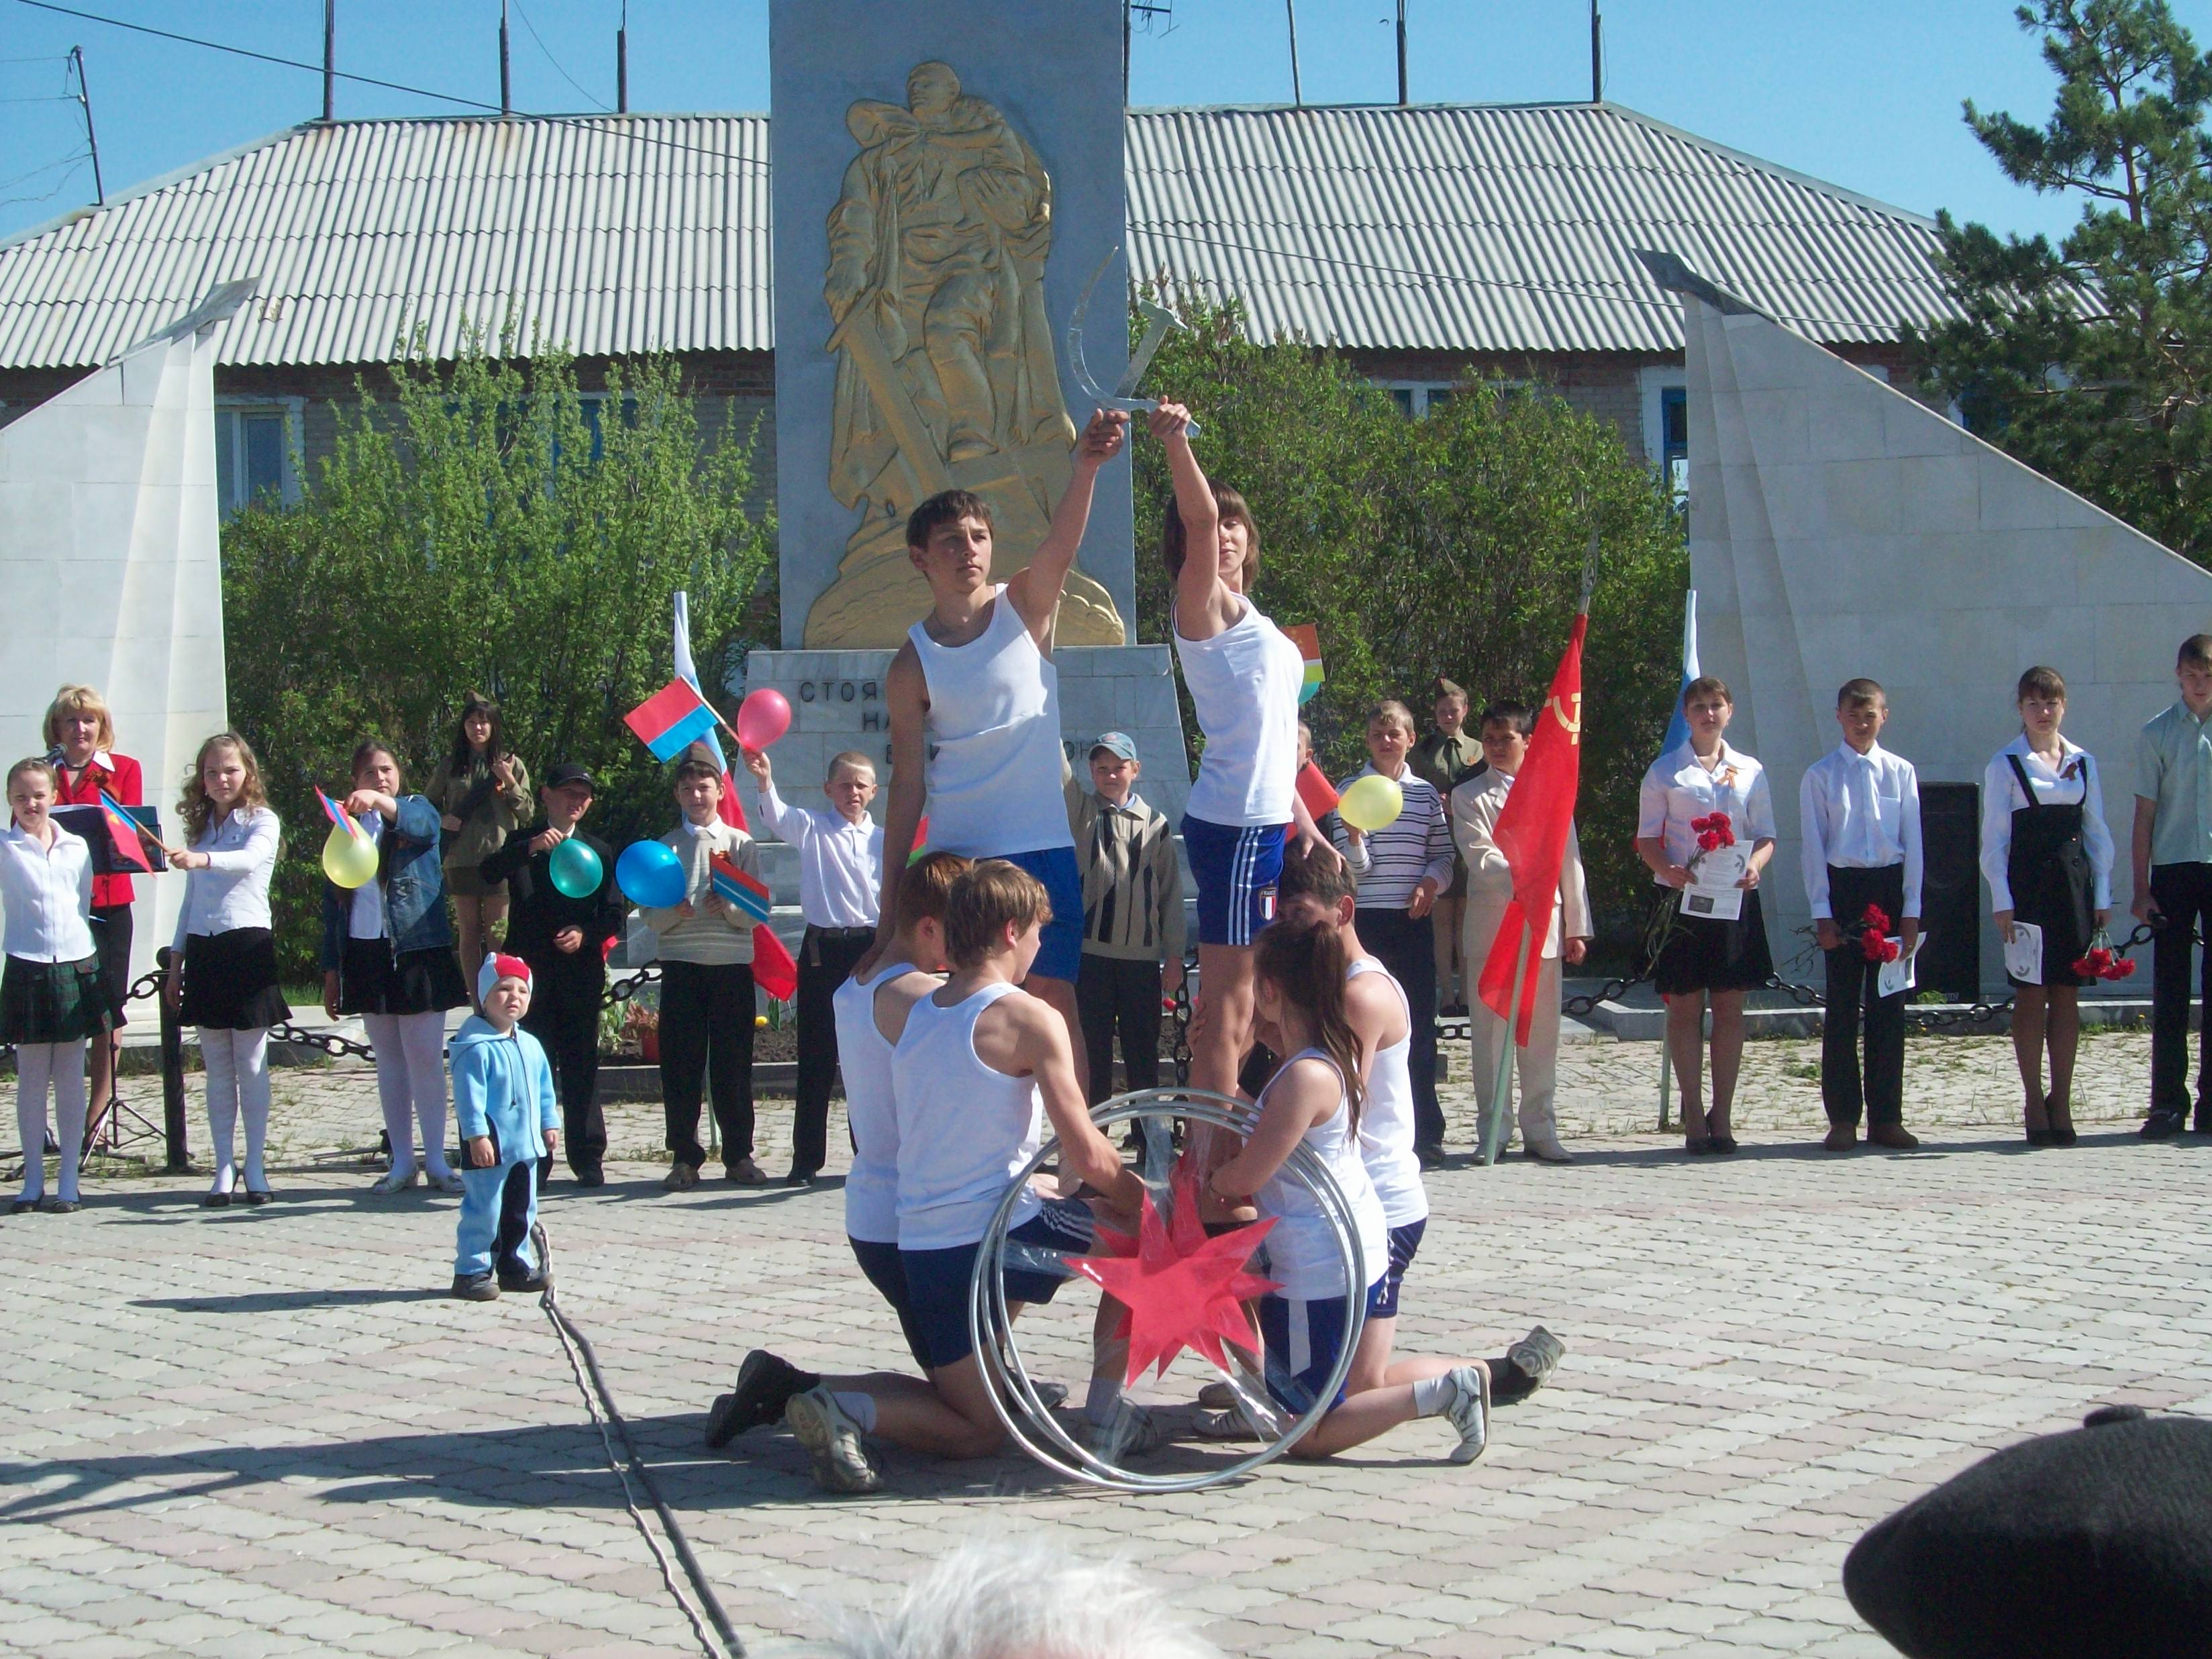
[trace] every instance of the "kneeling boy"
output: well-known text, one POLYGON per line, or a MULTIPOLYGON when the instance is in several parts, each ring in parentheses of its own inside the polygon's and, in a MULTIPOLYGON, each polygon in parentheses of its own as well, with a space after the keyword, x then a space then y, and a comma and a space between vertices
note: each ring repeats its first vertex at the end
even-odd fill
POLYGON ((537 1218, 537 1166, 558 1146, 560 1117, 550 1068, 538 1038, 517 1027, 532 999, 532 971, 520 958, 501 953, 486 957, 477 973, 479 1013, 465 1021, 450 1044, 453 1103, 465 1154, 452 1294, 465 1300, 495 1300, 502 1291, 543 1291, 551 1281, 537 1218))
MULTIPOLYGON (((829 1491, 867 1492, 881 1485, 861 1438, 872 1431, 906 1448, 953 1458, 986 1457, 998 1450, 1005 1436, 970 1344, 967 1310, 973 1265, 994 1210, 1042 1143, 1039 1104, 1061 1143, 1061 1169, 1102 1193, 1108 1207, 1132 1218, 1141 1207, 1143 1185, 1090 1119, 1065 1021, 1049 1004, 1021 990, 1052 911, 1043 884, 1010 862, 983 860, 956 883, 948 898, 945 933, 952 975, 942 988, 912 1003, 892 1060, 898 1139, 896 1207, 899 1254, 909 1307, 928 1362, 929 1381, 883 1373, 828 1380, 789 1401, 786 1419, 811 1454, 817 1480, 829 1491)), ((1092 1217, 1080 1200, 1042 1200, 1026 1190, 1016 1207, 1009 1241, 1049 1251, 1079 1253, 1090 1246, 1092 1217)), ((1049 1301, 1061 1281, 1050 1273, 1009 1268, 1005 1290, 1010 1304, 1049 1301)), ((1114 1451, 1130 1451, 1129 1435, 1116 1433, 1114 1451)), ((1133 1421, 1134 1408, 1121 1401, 1118 1416, 1133 1421)))

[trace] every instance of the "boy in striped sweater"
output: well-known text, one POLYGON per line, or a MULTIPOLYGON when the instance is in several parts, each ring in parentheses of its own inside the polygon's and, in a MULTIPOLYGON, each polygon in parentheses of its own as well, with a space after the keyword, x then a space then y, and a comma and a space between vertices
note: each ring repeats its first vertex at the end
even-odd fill
POLYGON ((1359 937, 1400 983, 1413 1012, 1410 1072, 1413 1094, 1416 1152, 1425 1170, 1441 1167, 1445 1126, 1437 1091, 1436 969, 1429 915, 1436 900, 1451 884, 1455 854, 1443 798, 1436 787, 1415 774, 1407 762, 1418 737, 1413 715, 1404 702, 1386 699, 1371 709, 1365 730, 1370 764, 1338 785, 1340 793, 1371 772, 1398 784, 1404 801, 1398 818, 1378 830, 1365 834, 1339 820, 1332 836, 1358 881, 1355 921, 1359 937))

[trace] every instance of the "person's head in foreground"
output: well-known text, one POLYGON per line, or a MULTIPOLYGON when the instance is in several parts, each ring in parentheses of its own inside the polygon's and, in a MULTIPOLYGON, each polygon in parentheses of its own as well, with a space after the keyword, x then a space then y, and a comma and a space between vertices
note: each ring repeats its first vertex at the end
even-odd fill
POLYGON ((896 1607, 888 1614, 852 1618, 834 1644, 808 1650, 828 1659, 1219 1659, 1218 1650, 1198 1637, 1156 1588, 1123 1562, 1087 1563, 1047 1547, 970 1543, 954 1548, 910 1585, 896 1607))
POLYGON ((1042 927, 1053 918, 1045 887, 1027 872, 1004 860, 986 860, 976 863, 955 882, 948 896, 945 921, 946 956, 954 971, 974 969, 994 959, 1008 969, 1007 976, 1018 984, 1037 954, 1042 927))

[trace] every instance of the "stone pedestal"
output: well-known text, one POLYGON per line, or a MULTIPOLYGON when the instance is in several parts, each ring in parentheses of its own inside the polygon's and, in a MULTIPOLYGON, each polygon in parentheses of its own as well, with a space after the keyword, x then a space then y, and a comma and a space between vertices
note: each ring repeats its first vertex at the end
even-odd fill
MULTIPOLYGON (((778 791, 787 802, 818 806, 830 757, 843 750, 859 750, 875 762, 886 792, 879 792, 874 811, 880 820, 890 781, 890 737, 883 684, 893 653, 889 651, 760 650, 748 656, 746 690, 773 686, 787 698, 793 712, 790 729, 772 751, 778 791)), ((1091 741, 1105 731, 1120 730, 1135 739, 1143 769, 1137 793, 1177 824, 1190 787, 1170 651, 1165 645, 1055 650, 1064 738, 1076 745, 1079 776, 1091 741)), ((795 865, 763 846, 763 868, 781 902, 795 902, 795 865)), ((750 780, 745 781, 749 811, 752 811, 750 780)))

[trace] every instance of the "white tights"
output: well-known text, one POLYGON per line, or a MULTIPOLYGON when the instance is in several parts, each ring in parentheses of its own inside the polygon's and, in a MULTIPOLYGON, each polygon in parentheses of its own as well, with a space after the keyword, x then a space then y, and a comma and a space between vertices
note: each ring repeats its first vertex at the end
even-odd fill
POLYGON ((216 1169, 212 1191, 228 1194, 234 1185, 234 1134, 240 1115, 243 1115, 246 1139, 245 1185, 251 1192, 268 1189, 264 1158, 271 1093, 267 1060, 267 1029, 222 1030, 201 1027, 198 1033, 205 1069, 208 1116, 216 1169))
POLYGON ((82 1038, 65 1042, 20 1044, 15 1050, 19 1079, 18 1121, 24 1160, 23 1199, 37 1200, 44 1196, 44 1152, 48 1087, 51 1082, 54 1099, 56 1137, 59 1145, 58 1199, 74 1203, 79 1200, 79 1167, 87 1115, 86 1041, 82 1038))
POLYGON ((444 1142, 447 1106, 447 1085, 443 1052, 445 1016, 440 1012, 402 1016, 365 1014, 361 1018, 375 1053, 380 1097, 395 1173, 410 1173, 417 1167, 414 1129, 419 1121, 422 1143, 422 1161, 434 1178, 450 1173, 444 1142))

